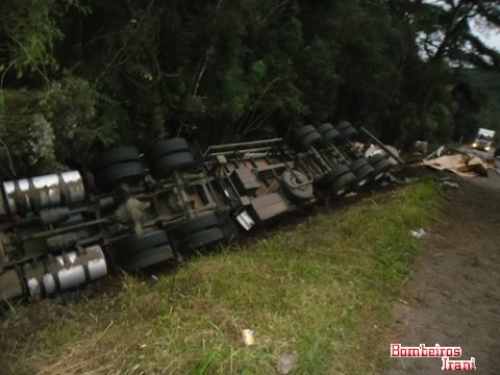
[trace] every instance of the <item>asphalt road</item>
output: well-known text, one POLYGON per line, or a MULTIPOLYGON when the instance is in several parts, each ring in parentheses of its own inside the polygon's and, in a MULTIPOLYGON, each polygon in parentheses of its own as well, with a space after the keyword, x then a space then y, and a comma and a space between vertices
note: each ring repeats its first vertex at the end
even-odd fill
MULTIPOLYGON (((478 375, 500 375, 498 359, 500 340, 500 271, 499 232, 500 216, 500 175, 490 169, 487 176, 465 177, 455 176, 460 188, 456 189, 443 187, 442 211, 436 221, 428 224, 425 237, 421 239, 423 254, 417 263, 413 274, 400 297, 395 303, 394 316, 394 335, 386 345, 389 356, 390 343, 399 343, 403 346, 416 347, 422 344, 432 348, 437 344, 443 347, 459 347, 463 353, 452 360, 470 360, 474 357, 478 375)), ((390 358, 383 375, 427 375, 442 374, 443 358, 390 358)), ((492 153, 472 150, 464 145, 461 149, 485 158, 492 157, 492 153)), ((500 160, 496 160, 497 168, 500 160)))

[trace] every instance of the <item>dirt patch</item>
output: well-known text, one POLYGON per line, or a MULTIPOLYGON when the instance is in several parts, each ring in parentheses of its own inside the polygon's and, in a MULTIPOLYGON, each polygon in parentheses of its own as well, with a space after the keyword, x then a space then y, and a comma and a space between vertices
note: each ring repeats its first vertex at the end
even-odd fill
MULTIPOLYGON (((444 191, 445 202, 443 215, 432 228, 426 228, 427 236, 422 240, 427 251, 418 263, 404 293, 396 304, 394 311, 395 327, 390 342, 399 343, 403 346, 417 346, 422 343, 428 346, 452 346, 461 347, 463 352, 461 360, 469 360, 474 356, 478 374, 500 375, 498 360, 500 332, 500 177, 490 170, 490 178, 459 178, 460 189, 448 189, 444 191)), ((430 359, 416 358, 412 359, 390 359, 384 374, 441 374, 442 359, 436 358, 430 359)))

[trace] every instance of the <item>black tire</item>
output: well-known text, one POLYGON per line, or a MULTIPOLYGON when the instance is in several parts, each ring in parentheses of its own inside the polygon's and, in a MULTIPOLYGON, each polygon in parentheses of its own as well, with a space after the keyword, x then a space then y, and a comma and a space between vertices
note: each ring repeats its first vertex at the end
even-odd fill
POLYGON ((331 172, 330 172, 325 175, 322 179, 321 181, 321 185, 326 188, 328 187, 336 180, 341 176, 345 174, 350 172, 350 171, 349 167, 343 164, 336 166, 331 172))
POLYGON ((336 127, 338 131, 342 133, 345 130, 349 128, 353 128, 353 126, 347 121, 341 121, 336 127))
POLYGON ((160 142, 154 145, 147 153, 147 157, 148 161, 154 161, 164 156, 176 153, 183 152, 190 152, 190 148, 188 142, 183 138, 171 138, 160 142))
POLYGON ((221 228, 215 227, 216 228, 207 229, 199 231, 195 233, 187 239, 184 244, 188 250, 192 251, 212 244, 221 241, 225 238, 225 235, 221 228))
POLYGON ((130 162, 140 162, 140 157, 138 152, 136 148, 132 147, 118 147, 104 152, 98 155, 91 160, 89 164, 89 169, 94 175, 98 172, 114 165, 130 162))
POLYGON ((359 158, 353 162, 350 166, 351 171, 355 172, 357 170, 365 166, 365 165, 369 165, 368 161, 364 158, 359 158))
POLYGON ((355 128, 351 127, 340 132, 341 136, 343 140, 349 140, 351 139, 358 134, 358 132, 355 128))
POLYGON ((342 137, 340 133, 332 124, 327 123, 318 127, 317 131, 321 134, 323 142, 326 145, 330 143, 337 144, 341 141, 342 137))
POLYGON ((312 184, 304 185, 300 187, 296 187, 309 180, 304 174, 298 171, 285 171, 281 177, 281 184, 286 194, 290 199, 298 202, 308 200, 314 197, 314 193, 312 184))
POLYGON ((193 168, 197 164, 193 155, 190 151, 185 151, 183 152, 175 153, 168 155, 162 157, 151 162, 150 166, 151 168, 151 174, 156 178, 161 178, 166 177, 170 174, 175 170, 185 170, 193 168))
POLYGON ((293 141, 299 141, 310 134, 316 132, 316 128, 314 126, 310 125, 306 125, 299 129, 294 132, 292 137, 293 141))
POLYGON ((140 252, 145 249, 153 248, 161 246, 165 244, 171 243, 167 234, 164 230, 156 230, 154 231, 138 235, 134 235, 124 240, 118 242, 113 246, 118 260, 122 258, 125 259, 135 254, 140 252))
POLYGON ((318 133, 320 133, 322 136, 329 131, 336 128, 332 125, 333 124, 327 123, 321 125, 316 129, 318 133))
POLYGON ((372 156, 368 157, 368 162, 373 166, 380 162, 380 161, 388 159, 388 158, 387 154, 383 153, 379 153, 372 156))
POLYGON ((342 138, 341 134, 335 129, 330 130, 330 131, 323 135, 323 142, 327 144, 330 143, 334 144, 338 144, 341 142, 342 138))
POLYGON ((205 215, 188 221, 173 229, 172 232, 174 236, 184 238, 182 237, 187 237, 192 234, 201 230, 209 229, 220 226, 219 218, 214 213, 210 213, 205 215))
POLYGON ((166 232, 162 230, 155 231, 139 235, 132 236, 113 245, 114 251, 114 258, 117 265, 125 270, 129 272, 138 271, 148 267, 174 258, 169 238, 166 232))
POLYGON ((145 173, 144 169, 141 163, 137 161, 133 162, 127 162, 120 164, 113 165, 101 170, 94 175, 94 179, 97 189, 103 192, 112 191, 122 184, 127 183, 134 183, 144 177, 145 173))
POLYGON ((385 159, 381 160, 373 166, 376 172, 375 171, 374 177, 374 181, 378 181, 383 178, 388 171, 389 171, 392 166, 392 164, 388 161, 390 160, 383 158, 385 159))
POLYGON ((310 134, 301 140, 300 145, 302 150, 305 151, 309 150, 312 147, 317 146, 321 144, 322 138, 320 134, 316 132, 310 134))
POLYGON ((350 190, 353 184, 356 180, 356 176, 353 173, 349 172, 342 175, 335 180, 329 187, 330 196, 333 198, 338 198, 342 196, 350 190))
POLYGON ((374 168, 367 163, 366 165, 352 172, 356 175, 357 180, 354 184, 354 187, 356 190, 361 188, 367 184, 370 180, 372 180, 376 172, 374 168))
POLYGON ((164 246, 145 249, 139 253, 134 254, 125 261, 120 266, 123 270, 130 273, 137 272, 158 264, 165 262, 169 260, 175 259, 175 256, 170 245, 164 245, 164 246))
POLYGON ((307 125, 296 131, 294 133, 292 137, 292 144, 295 150, 299 152, 303 152, 309 150, 311 147, 320 143, 322 138, 320 134, 317 132, 315 127, 311 125, 307 125))

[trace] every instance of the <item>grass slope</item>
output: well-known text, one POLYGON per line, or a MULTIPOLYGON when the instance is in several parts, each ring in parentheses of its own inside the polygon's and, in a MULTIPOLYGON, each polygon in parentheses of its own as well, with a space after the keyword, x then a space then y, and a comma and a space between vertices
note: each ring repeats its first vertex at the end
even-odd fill
POLYGON ((23 308, 0 325, 0 372, 7 374, 223 374, 276 374, 277 357, 284 351, 296 350, 300 357, 293 374, 374 374, 387 356, 388 348, 381 348, 385 330, 391 321, 392 302, 398 294, 416 253, 418 240, 411 237, 409 230, 423 225, 435 211, 438 190, 433 182, 425 181, 412 186, 366 199, 349 208, 319 215, 298 225, 294 230, 282 230, 245 248, 234 248, 212 256, 199 257, 184 266, 173 276, 160 277, 155 284, 126 277, 120 292, 107 295, 103 293, 86 303, 65 307, 45 302, 23 308), (241 331, 246 328, 255 329, 256 345, 247 347, 241 341, 241 331))

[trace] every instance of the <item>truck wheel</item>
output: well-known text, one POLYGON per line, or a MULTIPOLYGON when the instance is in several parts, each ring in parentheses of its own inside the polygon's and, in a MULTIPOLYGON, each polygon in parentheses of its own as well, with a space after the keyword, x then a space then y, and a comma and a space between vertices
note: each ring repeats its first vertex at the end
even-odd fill
POLYGON ((392 165, 388 160, 384 158, 377 163, 373 165, 373 169, 374 168, 376 172, 375 171, 374 181, 378 181, 382 179, 392 166, 392 165))
POLYGON ((192 168, 197 164, 193 155, 190 151, 184 151, 182 152, 175 153, 167 155, 155 160, 150 163, 151 173, 156 179, 168 177, 174 170, 187 170, 192 168))
POLYGON ((188 248, 187 249, 192 251, 209 245, 223 240, 226 236, 220 227, 213 227, 215 228, 201 230, 195 233, 188 238, 184 245, 188 248))
POLYGON ((345 174, 350 172, 350 168, 343 164, 336 166, 331 172, 329 172, 322 178, 321 183, 322 187, 327 187, 331 185, 336 179, 345 174))
POLYGON ((331 143, 336 144, 340 141, 341 137, 341 135, 339 131, 331 124, 329 123, 328 123, 320 125, 317 129, 318 133, 320 133, 322 137, 325 144, 331 143))
POLYGON ((132 184, 144 177, 145 173, 143 166, 140 162, 127 162, 119 164, 112 165, 98 172, 94 176, 95 185, 99 191, 108 192, 115 190, 120 184, 132 184))
POLYGON ((294 149, 298 152, 304 152, 308 150, 312 147, 319 144, 322 138, 320 134, 317 132, 315 127, 311 125, 307 125, 296 131, 294 133, 292 137, 292 144, 294 149))
POLYGON ((361 157, 353 162, 350 166, 351 171, 355 174, 357 179, 353 187, 357 190, 367 184, 373 177, 375 173, 375 169, 371 166, 365 158, 361 157))
POLYGON ((149 150, 146 158, 151 169, 151 173, 156 179, 168 177, 174 170, 184 170, 192 168, 196 165, 195 157, 192 153, 188 143, 184 138, 171 138, 158 143, 149 150))
POLYGON ((102 170, 115 165, 124 163, 129 162, 140 162, 140 157, 138 152, 136 148, 132 147, 123 146, 121 147, 117 147, 110 150, 104 152, 96 156, 90 161, 89 166, 89 170, 94 174, 102 170))
POLYGON ((94 180, 95 185, 98 190, 105 192, 112 191, 118 186, 124 183, 132 183, 142 178, 145 174, 138 152, 134 147, 118 147, 107 151, 93 158, 89 164, 94 180))
POLYGON ((298 201, 310 200, 314 195, 312 183, 298 187, 300 185, 308 181, 308 178, 302 173, 298 171, 285 171, 281 177, 281 183, 284 190, 287 195, 291 200, 298 201))
POLYGON ((147 160, 155 160, 171 154, 180 152, 191 151, 188 142, 183 138, 171 138, 160 142, 154 145, 147 153, 147 160))
POLYGON ((380 161, 385 160, 388 158, 387 154, 383 153, 379 153, 372 156, 368 157, 368 162, 373 166, 380 162, 380 161))
POLYGON ((330 195, 334 198, 338 198, 342 196, 349 191, 352 185, 356 181, 356 177, 353 173, 349 172, 339 177, 330 185, 329 189, 330 195))
POLYGON ((357 179, 354 185, 354 187, 356 190, 361 188, 367 184, 374 176, 376 172, 374 168, 367 163, 366 165, 352 172, 355 174, 357 179))
POLYGON ((354 172, 355 171, 369 164, 367 160, 365 158, 361 157, 354 161, 350 166, 350 170, 354 172))
POLYGON ((349 127, 342 131, 340 131, 340 132, 342 139, 342 140, 346 141, 351 139, 358 134, 358 132, 355 128, 351 127, 349 127))
POLYGON ((347 121, 341 121, 336 127, 339 132, 342 132, 347 129, 352 127, 351 123, 350 123, 347 121))
POLYGON ((145 249, 129 257, 126 261, 122 262, 120 267, 125 271, 129 273, 139 272, 140 271, 157 264, 160 264, 169 260, 175 259, 175 257, 170 244, 160 247, 154 247, 145 249))
POLYGON ((212 212, 197 218, 192 219, 172 230, 172 235, 176 238, 189 250, 194 250, 225 239, 225 235, 220 222, 216 214, 212 212))
POLYGON ((192 219, 180 225, 172 230, 173 235, 176 237, 180 237, 182 238, 187 237, 191 234, 196 232, 202 230, 210 229, 215 227, 220 226, 219 220, 215 213, 208 213, 208 214, 192 219))
POLYGON ((329 190, 331 196, 335 198, 339 197, 349 190, 351 185, 356 179, 356 177, 350 170, 347 166, 342 164, 333 169, 332 171, 325 175, 322 181, 322 185, 329 190))
POLYGON ((171 246, 169 238, 165 231, 161 230, 157 230, 139 235, 132 236, 113 245, 115 262, 121 268, 128 272, 135 272, 165 261, 175 258, 171 246))

